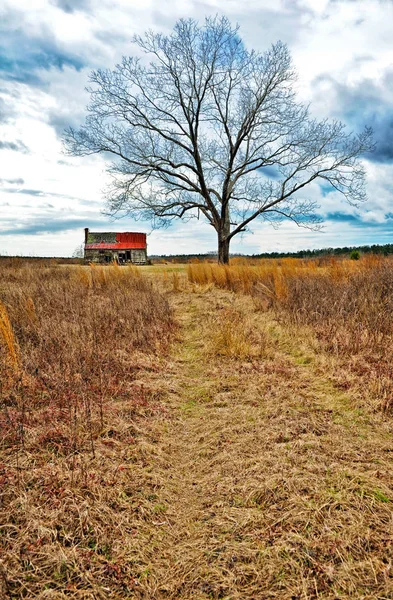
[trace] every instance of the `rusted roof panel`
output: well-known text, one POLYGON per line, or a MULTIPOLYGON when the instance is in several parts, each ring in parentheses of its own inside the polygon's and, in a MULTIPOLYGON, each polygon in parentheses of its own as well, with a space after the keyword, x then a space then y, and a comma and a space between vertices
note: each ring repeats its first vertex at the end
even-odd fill
POLYGON ((127 232, 122 233, 116 233, 116 241, 122 243, 143 244, 142 246, 138 245, 139 246, 130 246, 133 247, 146 247, 146 233, 127 232))

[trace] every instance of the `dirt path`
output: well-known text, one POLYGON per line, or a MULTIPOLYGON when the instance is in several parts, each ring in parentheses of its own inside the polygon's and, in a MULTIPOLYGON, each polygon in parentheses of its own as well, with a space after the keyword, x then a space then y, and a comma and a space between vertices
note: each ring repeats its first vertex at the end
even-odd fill
POLYGON ((151 384, 160 390, 169 409, 168 417, 156 421, 153 441, 145 451, 149 453, 148 482, 144 497, 149 508, 132 544, 139 585, 135 590, 137 598, 226 599, 303 598, 393 598, 392 558, 393 530, 392 513, 393 481, 391 432, 380 416, 360 410, 360 399, 331 382, 332 363, 317 355, 311 346, 291 336, 266 314, 256 311, 250 299, 216 291, 172 295, 182 330, 166 374, 149 375, 151 384), (216 355, 221 343, 223 356, 216 355))

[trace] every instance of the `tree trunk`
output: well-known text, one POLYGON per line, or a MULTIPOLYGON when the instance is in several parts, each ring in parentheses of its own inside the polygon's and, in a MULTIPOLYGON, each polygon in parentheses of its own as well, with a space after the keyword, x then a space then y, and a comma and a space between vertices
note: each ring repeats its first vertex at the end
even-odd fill
POLYGON ((230 245, 229 239, 220 239, 219 237, 218 244, 218 262, 221 264, 228 264, 229 262, 229 243, 230 245))
POLYGON ((221 264, 228 264, 229 262, 230 226, 230 222, 229 203, 223 201, 223 206, 221 215, 221 219, 220 228, 218 231, 218 262, 221 264))

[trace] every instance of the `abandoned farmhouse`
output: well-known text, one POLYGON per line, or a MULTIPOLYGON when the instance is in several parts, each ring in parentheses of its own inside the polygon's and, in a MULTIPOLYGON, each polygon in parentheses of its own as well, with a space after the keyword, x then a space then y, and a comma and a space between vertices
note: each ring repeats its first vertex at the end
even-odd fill
POLYGON ((145 233, 127 232, 122 233, 106 232, 90 232, 88 228, 85 228, 84 258, 90 262, 105 263, 117 262, 120 264, 129 263, 142 265, 147 263, 147 246, 145 233))

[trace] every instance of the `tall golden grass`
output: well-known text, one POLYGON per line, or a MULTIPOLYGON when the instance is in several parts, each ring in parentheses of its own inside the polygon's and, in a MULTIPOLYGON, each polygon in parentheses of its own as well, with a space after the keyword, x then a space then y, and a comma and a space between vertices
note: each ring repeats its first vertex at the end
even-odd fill
POLYGON ((367 376, 373 378, 381 406, 387 410, 393 408, 393 368, 391 364, 391 351, 393 343, 393 259, 368 255, 359 260, 339 259, 328 257, 313 260, 285 259, 255 261, 251 264, 235 260, 228 266, 201 263, 188 265, 188 278, 191 283, 202 285, 211 284, 233 291, 252 295, 262 308, 273 309, 282 320, 302 326, 311 326, 325 349, 338 355, 348 357, 361 356, 365 359, 362 369, 367 376))
POLYGON ((8 314, 7 310, 4 304, 0 300, 0 344, 5 354, 5 360, 7 364, 15 374, 18 372, 20 368, 19 349, 8 314))
POLYGON ((291 282, 295 281, 316 280, 341 285, 354 279, 374 272, 393 268, 393 261, 377 256, 369 255, 358 261, 345 259, 341 260, 330 257, 304 260, 291 258, 279 259, 263 259, 247 264, 244 259, 233 259, 230 265, 222 265, 206 263, 189 264, 187 268, 188 280, 199 285, 213 284, 219 287, 237 292, 265 295, 277 304, 284 303, 289 299, 291 282))
POLYGON ((288 282, 292 279, 316 277, 323 277, 327 280, 340 282, 348 280, 351 276, 361 273, 365 273, 382 265, 391 264, 390 260, 374 255, 367 255, 359 261, 345 259, 339 260, 332 257, 325 257, 317 259, 297 259, 293 258, 275 259, 263 259, 247 263, 245 259, 233 259, 230 265, 222 265, 207 263, 192 263, 188 265, 187 270, 188 278, 190 282, 202 285, 212 283, 219 287, 238 292, 253 293, 261 287, 268 296, 278 301, 283 300, 288 297, 288 282))
POLYGON ((209 334, 207 344, 207 351, 212 357, 223 356, 231 358, 238 358, 242 359, 251 357, 253 353, 251 325, 247 322, 247 316, 244 311, 240 311, 237 307, 228 307, 227 309, 219 311, 211 316, 209 324, 209 334))

